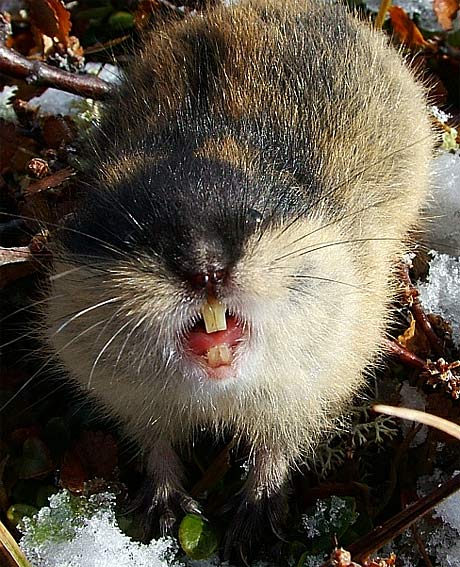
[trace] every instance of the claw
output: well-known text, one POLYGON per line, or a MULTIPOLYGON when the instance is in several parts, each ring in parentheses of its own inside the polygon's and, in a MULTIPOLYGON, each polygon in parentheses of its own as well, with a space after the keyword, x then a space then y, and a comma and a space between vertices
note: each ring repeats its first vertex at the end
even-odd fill
POLYGON ((174 531, 174 527, 176 523, 176 517, 172 510, 167 509, 159 518, 160 532, 163 538, 164 537, 172 535, 174 531))
POLYGON ((182 497, 180 501, 180 506, 183 511, 187 513, 190 513, 202 516, 202 512, 200 507, 196 501, 194 499, 187 495, 182 495, 182 497))
MULTIPOLYGON (((243 491, 239 496, 239 505, 231 525, 227 533, 224 548, 224 559, 248 566, 248 562, 257 547, 263 547, 263 543, 269 543, 270 535, 284 541, 280 528, 286 512, 286 498, 282 492, 256 500, 252 499, 243 491)), ((270 540, 270 549, 273 544, 270 540)))
POLYGON ((177 525, 177 520, 185 513, 190 513, 202 515, 201 510, 197 502, 180 488, 176 488, 167 490, 158 490, 153 481, 147 481, 139 492, 137 499, 136 506, 143 525, 144 535, 143 539, 146 541, 150 540, 159 531, 162 536, 174 535, 177 525))

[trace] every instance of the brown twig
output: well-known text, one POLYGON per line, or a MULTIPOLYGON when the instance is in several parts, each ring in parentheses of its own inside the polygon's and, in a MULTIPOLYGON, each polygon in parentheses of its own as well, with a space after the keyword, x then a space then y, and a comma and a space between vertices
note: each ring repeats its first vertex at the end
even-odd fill
POLYGON ((13 50, 6 47, 5 42, 8 35, 9 21, 6 15, 0 13, 0 72, 13 78, 25 80, 29 84, 51 87, 85 97, 100 100, 109 98, 113 93, 115 89, 114 85, 110 84, 95 76, 71 73, 49 65, 41 61, 32 61, 13 50))
POLYGON ((437 357, 441 357, 445 356, 445 350, 441 341, 434 331, 432 326, 418 299, 418 292, 411 280, 409 272, 409 267, 404 263, 401 268, 402 281, 408 286, 411 294, 413 303, 412 304, 411 310, 417 323, 423 331, 427 338, 433 351, 437 357))
POLYGON ((236 442, 234 438, 230 443, 227 444, 224 448, 217 456, 205 472, 202 477, 192 488, 190 492, 191 496, 195 498, 199 496, 224 477, 230 468, 230 453, 236 442))
POLYGON ((416 321, 421 327, 429 342, 431 347, 438 358, 444 356, 445 356, 445 350, 439 338, 434 331, 432 326, 418 299, 416 299, 413 304, 412 308, 412 312, 416 321))
POLYGON ((381 498, 379 498, 378 505, 372 515, 375 516, 383 511, 393 495, 397 485, 398 479, 398 468, 404 454, 407 454, 408 449, 417 434, 424 425, 419 422, 415 427, 411 428, 400 444, 395 455, 391 461, 389 475, 389 480, 385 492, 381 498))
POLYGON ((375 29, 382 29, 383 24, 384 22, 385 16, 392 3, 392 0, 381 0, 378 13, 375 20, 374 25, 375 29))
POLYGON ((51 66, 40 61, 31 61, 18 53, 8 48, 0 43, 0 72, 14 78, 25 80, 29 84, 51 87, 84 97, 99 100, 110 98, 114 91, 114 86, 95 76, 71 73, 51 66))
POLYGON ((425 546, 416 527, 417 526, 412 525, 411 528, 412 535, 418 547, 424 561, 426 567, 434 567, 428 554, 425 546))
POLYGON ((384 344, 387 350, 392 354, 398 357, 403 363, 418 369, 424 370, 428 369, 426 361, 425 361, 416 355, 411 352, 396 341, 388 339, 384 339, 384 344))
POLYGON ((386 522, 377 527, 365 536, 356 542, 347 547, 354 561, 362 562, 388 542, 392 540, 408 528, 416 521, 422 517, 443 500, 455 492, 460 489, 460 473, 431 493, 415 502, 386 522))

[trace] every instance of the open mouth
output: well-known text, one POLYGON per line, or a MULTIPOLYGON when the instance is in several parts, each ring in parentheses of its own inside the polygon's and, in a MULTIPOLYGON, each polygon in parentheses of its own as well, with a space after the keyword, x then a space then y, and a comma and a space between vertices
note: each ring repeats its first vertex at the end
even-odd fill
POLYGON ((187 351, 196 357, 200 357, 200 362, 210 369, 230 367, 234 359, 237 346, 241 343, 245 330, 243 323, 236 317, 227 312, 224 304, 213 298, 209 298, 202 307, 201 312, 202 317, 188 332, 185 336, 185 346, 187 351))

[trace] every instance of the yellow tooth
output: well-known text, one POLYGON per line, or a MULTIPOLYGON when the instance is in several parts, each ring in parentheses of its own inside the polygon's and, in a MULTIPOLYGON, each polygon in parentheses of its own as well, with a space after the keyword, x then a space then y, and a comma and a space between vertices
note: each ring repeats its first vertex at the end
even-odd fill
POLYGON ((225 305, 214 298, 208 298, 201 310, 207 334, 227 329, 225 311, 225 305))
POLYGON ((232 361, 232 353, 230 347, 224 343, 225 344, 216 345, 212 347, 208 350, 207 355, 208 365, 213 368, 216 368, 223 365, 229 365, 232 361))

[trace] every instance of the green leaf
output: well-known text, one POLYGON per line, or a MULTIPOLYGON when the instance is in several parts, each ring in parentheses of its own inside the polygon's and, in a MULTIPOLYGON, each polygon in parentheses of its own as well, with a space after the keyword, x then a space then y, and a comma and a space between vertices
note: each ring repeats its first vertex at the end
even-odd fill
POLYGON ((200 516, 193 514, 187 514, 183 519, 179 528, 179 541, 182 548, 187 555, 193 559, 201 560, 206 559, 213 554, 217 547, 217 537, 207 522, 200 516))
POLYGON ((447 151, 451 150, 455 151, 459 148, 459 144, 457 143, 456 139, 458 135, 458 131, 452 127, 448 131, 444 132, 442 136, 442 147, 447 151))
POLYGON ((317 502, 313 513, 304 516, 303 521, 306 528, 313 555, 330 550, 335 536, 340 543, 341 539, 355 522, 359 516, 356 510, 356 500, 352 497, 340 497, 333 496, 317 502))
POLYGON ((127 12, 119 11, 111 15, 108 21, 109 26, 113 28, 125 31, 133 28, 134 24, 134 19, 133 15, 127 12))
POLYGON ((9 521, 12 525, 16 526, 22 521, 24 517, 31 517, 38 512, 38 509, 33 506, 23 503, 17 503, 10 506, 7 511, 6 515, 9 521))
POLYGON ((53 470, 53 464, 51 461, 47 447, 39 438, 29 438, 24 441, 22 457, 18 460, 16 468, 17 468, 18 477, 23 479, 36 478, 44 475, 53 470))
POLYGON ((295 566, 296 567, 310 567, 314 566, 316 567, 323 564, 325 560, 324 554, 316 555, 312 555, 307 552, 304 552, 299 559, 295 566))
POLYGON ((447 43, 451 46, 458 48, 460 48, 460 30, 455 30, 447 35, 447 43))
POLYGON ((47 423, 44 430, 44 437, 47 444, 53 455, 62 455, 69 446, 71 437, 69 428, 62 417, 52 417, 47 423))

